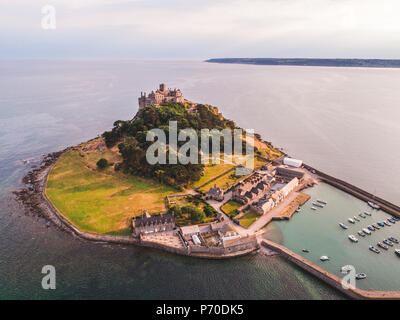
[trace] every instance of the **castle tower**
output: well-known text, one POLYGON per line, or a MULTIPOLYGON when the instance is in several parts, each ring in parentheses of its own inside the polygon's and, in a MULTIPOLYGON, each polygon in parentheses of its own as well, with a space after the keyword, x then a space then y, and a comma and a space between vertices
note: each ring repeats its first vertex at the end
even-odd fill
POLYGON ((162 92, 166 91, 166 87, 165 83, 161 83, 159 87, 160 87, 160 91, 162 92))

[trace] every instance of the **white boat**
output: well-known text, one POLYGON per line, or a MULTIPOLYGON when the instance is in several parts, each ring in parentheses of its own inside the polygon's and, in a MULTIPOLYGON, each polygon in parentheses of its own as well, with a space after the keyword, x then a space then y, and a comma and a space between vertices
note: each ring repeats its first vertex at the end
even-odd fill
POLYGON ((353 242, 358 242, 358 239, 353 235, 349 235, 348 238, 353 242))
POLYGON ((386 220, 382 222, 387 226, 391 226, 391 224, 387 221, 386 220))
POLYGON ((395 253, 400 257, 400 249, 395 249, 395 253))
POLYGON ((316 208, 315 207, 311 207, 312 210, 316 210, 316 208))
POLYGON ((360 236, 365 237, 365 233, 364 232, 360 230, 359 232, 358 230, 358 233, 360 236))
POLYGON ((371 216, 371 213, 367 211, 364 211, 365 214, 369 216, 371 216))
POLYGON ((353 224, 356 222, 351 218, 348 218, 348 221, 353 224))
POLYGON ((346 274, 352 270, 353 270, 353 266, 349 265, 344 265, 346 266, 342 266, 341 269, 341 273, 346 274))
POLYGON ((360 212, 359 216, 364 219, 367 218, 361 213, 360 212))
POLYGON ((313 201, 312 205, 320 208, 324 208, 324 205, 314 202, 313 201))
POLYGON ((328 261, 329 259, 329 257, 327 256, 321 256, 320 259, 322 261, 328 261))
POLYGON ((374 209, 379 210, 380 208, 380 206, 370 201, 368 201, 368 205, 374 209))
POLYGON ((327 202, 323 200, 319 200, 319 199, 316 201, 325 205, 327 204, 327 202))
POLYGON ((339 223, 340 226, 344 229, 348 229, 348 226, 342 223, 339 223))
POLYGON ((371 235, 371 231, 366 228, 363 228, 362 230, 365 234, 370 235, 371 235))
POLYGON ((360 273, 356 275, 356 279, 359 280, 367 278, 367 275, 364 273, 360 273))
POLYGON ((354 216, 354 218, 353 216, 354 220, 359 222, 360 220, 358 217, 354 216))

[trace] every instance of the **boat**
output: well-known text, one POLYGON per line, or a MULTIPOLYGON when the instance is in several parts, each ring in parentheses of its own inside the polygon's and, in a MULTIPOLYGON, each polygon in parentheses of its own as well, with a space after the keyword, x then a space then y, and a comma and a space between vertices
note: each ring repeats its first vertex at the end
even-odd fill
POLYGON ((370 235, 371 235, 370 229, 369 231, 367 228, 363 228, 362 230, 365 234, 370 235))
POLYGON ((369 248, 369 250, 370 250, 378 254, 380 253, 380 250, 371 245, 369 248))
POLYGON ((323 200, 319 200, 318 198, 317 202, 318 202, 325 205, 327 204, 327 202, 323 200))
POLYGON ((371 225, 376 229, 378 230, 381 228, 376 224, 375 225, 371 225))
POLYGON ((399 240, 393 237, 389 237, 388 239, 394 243, 398 244, 399 242, 399 240))
POLYGON ((371 213, 367 211, 364 211, 365 214, 369 216, 371 216, 371 213))
POLYGON ((307 249, 302 249, 303 252, 307 253, 311 252, 307 249))
POLYGON ((377 245, 382 248, 386 250, 388 250, 388 246, 382 243, 383 242, 378 242, 377 245))
POLYGON ((312 205, 320 208, 324 208, 324 205, 314 202, 313 201, 312 205))
POLYGON ((356 222, 351 218, 348 218, 348 221, 353 224, 356 222))
POLYGON ((400 257, 400 249, 395 249, 395 253, 400 257))
POLYGON ((320 259, 322 261, 328 261, 329 259, 329 257, 327 256, 321 256, 320 259))
POLYGON ((316 210, 316 208, 315 207, 311 207, 312 210, 316 210))
POLYGON ((350 271, 354 269, 354 267, 350 265, 344 265, 346 266, 342 266, 341 269, 341 273, 346 274, 350 272, 350 271))
POLYGON ((358 230, 358 235, 363 236, 361 237, 365 237, 365 233, 364 232, 360 230, 359 232, 358 230))
POLYGON ((396 216, 391 217, 396 221, 400 221, 400 218, 396 216))
POLYGON ((354 216, 354 218, 353 216, 354 220, 358 221, 359 223, 360 219, 358 217, 354 216))
POLYGON ((349 235, 348 238, 353 242, 358 242, 358 239, 353 235, 349 235))
POLYGON ((359 215, 359 216, 364 219, 366 218, 365 215, 364 216, 361 212, 359 215))
POLYGON ((382 222, 378 222, 378 224, 380 227, 384 227, 386 225, 382 222))
POLYGON ((387 226, 391 226, 391 225, 388 221, 384 221, 384 224, 387 226))
POLYGON ((370 201, 368 201, 368 205, 374 209, 379 210, 380 208, 380 206, 370 201))
POLYGON ((360 274, 356 274, 356 279, 359 280, 367 278, 367 275, 364 273, 358 273, 360 274))
POLYGON ((391 246, 392 248, 393 244, 390 240, 386 239, 384 239, 383 242, 389 246, 391 246))
POLYGON ((396 222, 393 218, 390 218, 387 220, 393 224, 397 223, 396 222))
POLYGON ((348 226, 342 223, 339 223, 340 226, 344 229, 348 229, 348 226))
POLYGON ((377 230, 373 227, 375 226, 369 225, 368 228, 369 230, 373 231, 377 230))

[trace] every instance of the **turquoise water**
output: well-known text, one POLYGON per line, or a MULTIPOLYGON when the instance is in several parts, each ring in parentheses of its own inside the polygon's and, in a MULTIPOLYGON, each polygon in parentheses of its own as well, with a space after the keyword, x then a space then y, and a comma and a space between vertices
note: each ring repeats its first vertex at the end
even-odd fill
POLYGON ((381 249, 381 254, 376 254, 367 249, 371 245, 376 246, 377 242, 392 236, 400 240, 400 221, 390 227, 386 226, 374 232, 369 236, 361 237, 356 233, 361 229, 386 219, 391 216, 382 211, 373 210, 364 202, 327 184, 323 183, 304 191, 311 195, 311 199, 303 206, 300 212, 295 214, 290 221, 272 223, 266 228, 268 232, 265 236, 280 243, 336 275, 341 276, 340 268, 345 265, 353 265, 358 273, 365 272, 369 278, 357 281, 357 286, 362 289, 389 290, 400 290, 400 258, 395 255, 394 248, 400 248, 400 244, 389 247, 388 251, 381 249), (371 212, 372 216, 368 216, 364 219, 359 216, 360 222, 352 224, 346 220, 366 210, 371 212), (324 209, 311 210, 312 202, 318 199, 322 199, 328 202, 324 209), (359 239, 358 243, 351 242, 348 237, 351 233, 359 239), (321 262, 319 258, 323 255, 330 256, 330 261, 321 262), (344 223, 349 227, 346 231, 339 226, 340 221, 344 223), (310 249, 309 253, 302 252, 303 248, 310 249))

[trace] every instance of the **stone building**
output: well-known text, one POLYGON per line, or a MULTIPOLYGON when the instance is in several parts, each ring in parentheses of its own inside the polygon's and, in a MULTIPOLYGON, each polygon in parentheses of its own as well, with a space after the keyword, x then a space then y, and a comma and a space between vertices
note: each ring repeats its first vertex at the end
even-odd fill
POLYGON ((141 92, 141 96, 138 98, 139 106, 139 110, 153 105, 158 106, 163 103, 174 102, 184 102, 185 100, 180 90, 178 89, 171 90, 170 88, 167 89, 165 83, 161 83, 158 90, 152 92, 146 96, 146 93, 141 92))
POLYGON ((212 200, 223 201, 224 199, 224 191, 215 184, 214 187, 210 188, 206 196, 206 200, 212 200))
POLYGON ((142 216, 136 217, 134 221, 135 227, 135 234, 138 236, 143 234, 147 234, 161 232, 170 231, 174 230, 175 226, 175 220, 173 214, 161 214, 152 216, 145 211, 142 216))
POLYGON ((266 192, 269 188, 271 184, 274 180, 273 176, 269 174, 261 174, 257 172, 238 184, 232 192, 232 200, 236 201, 244 205, 254 200, 262 194, 266 192))

